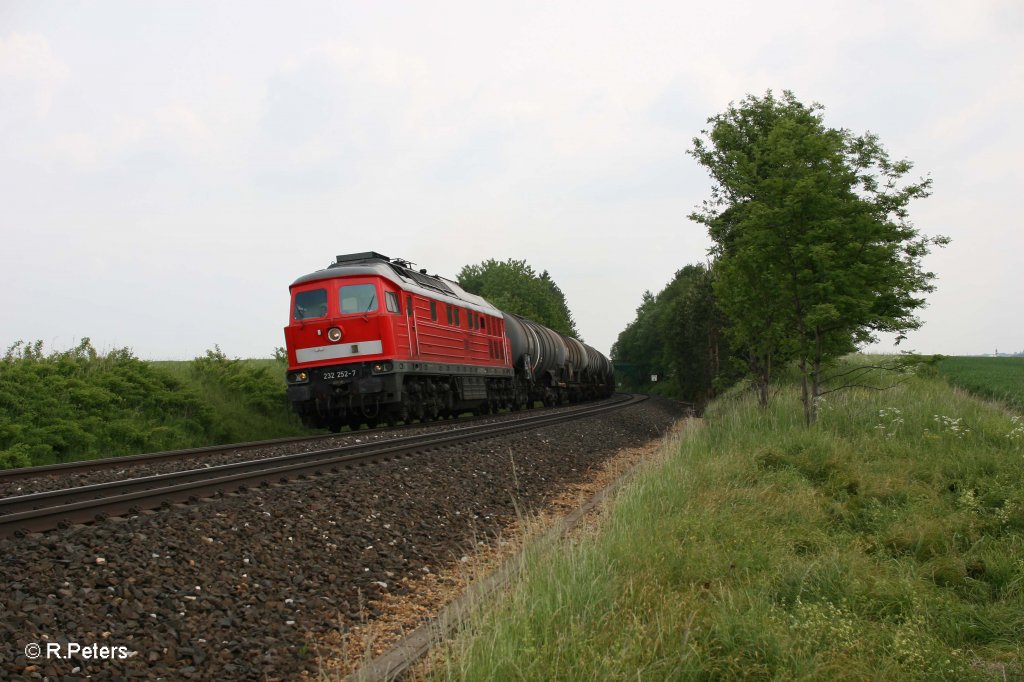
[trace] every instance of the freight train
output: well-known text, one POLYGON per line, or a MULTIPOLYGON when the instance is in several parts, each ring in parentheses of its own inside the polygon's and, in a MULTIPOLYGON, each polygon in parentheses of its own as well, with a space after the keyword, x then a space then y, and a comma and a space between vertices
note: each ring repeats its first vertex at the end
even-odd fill
POLYGON ((457 282, 415 268, 411 263, 372 252, 341 255, 327 268, 302 276, 290 285, 291 309, 288 326, 284 329, 288 359, 287 397, 306 426, 339 431, 345 424, 354 430, 366 425, 447 418, 466 412, 484 414, 505 408, 519 410, 540 402, 550 405, 611 396, 615 388, 611 361, 592 347, 523 317, 499 310, 482 298, 463 290, 457 282))

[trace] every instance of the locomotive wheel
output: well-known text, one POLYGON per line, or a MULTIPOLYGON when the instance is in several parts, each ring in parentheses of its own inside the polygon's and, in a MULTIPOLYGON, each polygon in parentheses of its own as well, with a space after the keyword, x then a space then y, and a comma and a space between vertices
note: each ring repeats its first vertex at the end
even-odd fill
POLYGON ((371 429, 377 427, 379 423, 379 419, 375 417, 373 418, 368 418, 366 421, 367 426, 371 429))
POLYGON ((342 425, 342 419, 335 417, 333 417, 328 420, 326 425, 329 430, 333 433, 337 433, 341 431, 342 425))
POLYGON ((362 424, 361 420, 355 419, 351 419, 348 421, 348 425, 351 431, 356 431, 360 430, 362 424))

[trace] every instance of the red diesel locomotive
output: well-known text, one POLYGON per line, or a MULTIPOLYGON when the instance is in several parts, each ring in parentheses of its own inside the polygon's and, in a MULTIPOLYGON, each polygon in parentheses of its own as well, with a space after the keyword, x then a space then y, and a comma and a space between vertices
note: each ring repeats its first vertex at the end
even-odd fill
POLYGON ((480 297, 464 291, 456 282, 413 269, 410 263, 371 252, 342 255, 327 268, 298 278, 291 286, 291 315, 285 334, 289 365, 287 379, 289 400, 306 425, 338 431, 345 424, 356 430, 363 424, 445 418, 469 411, 482 414, 503 408, 520 409, 540 400, 548 405, 608 396, 615 390, 611 362, 592 347, 529 320, 499 310, 480 297))

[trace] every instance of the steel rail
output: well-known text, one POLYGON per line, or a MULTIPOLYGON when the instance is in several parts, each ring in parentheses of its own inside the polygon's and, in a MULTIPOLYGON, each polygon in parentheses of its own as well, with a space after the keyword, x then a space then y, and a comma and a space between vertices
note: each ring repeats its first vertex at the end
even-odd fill
POLYGON ((86 472, 121 466, 131 466, 169 459, 174 459, 209 453, 218 453, 235 450, 244 450, 276 445, 307 441, 314 441, 347 434, 331 434, 312 436, 300 436, 232 444, 216 445, 185 449, 133 455, 115 456, 91 460, 85 460, 4 470, 0 470, 0 482, 4 482, 53 474, 64 474, 86 472))
POLYGON ((133 455, 107 457, 96 459, 0 470, 0 483, 48 475, 59 475, 90 472, 105 469, 141 465, 166 460, 183 459, 193 456, 205 454, 219 454, 227 452, 249 450, 278 445, 307 442, 313 442, 334 438, 420 427, 428 427, 432 424, 470 422, 487 417, 461 417, 454 421, 442 420, 435 422, 409 423, 391 427, 382 426, 372 429, 305 436, 296 436, 228 444, 224 444, 133 455))
POLYGON ((372 461, 392 459, 442 447, 485 439, 587 417, 628 406, 644 400, 647 396, 632 396, 627 399, 554 415, 544 414, 507 421, 378 442, 300 453, 204 468, 0 499, 0 537, 22 536, 26 534, 118 515, 130 514, 178 502, 195 501, 202 497, 221 494, 258 485, 267 485, 313 474, 333 473, 372 461))
POLYGON ((483 416, 462 417, 452 420, 439 419, 435 422, 406 423, 391 427, 382 426, 373 429, 306 436, 297 436, 238 443, 216 445, 132 455, 106 457, 96 459, 0 470, 0 483, 48 475, 59 475, 88 472, 110 468, 127 467, 167 460, 182 459, 197 455, 249 450, 278 445, 306 442, 314 442, 327 439, 428 426, 445 423, 467 423, 492 417, 495 415, 481 415, 483 416))
MULTIPOLYGON (((489 430, 501 424, 540 423, 564 414, 577 414, 580 410, 566 413, 534 415, 492 424, 467 426, 444 431, 390 439, 282 455, 140 477, 0 498, 0 516, 61 504, 113 496, 123 493, 162 487, 178 482, 206 479, 224 474, 237 474, 265 469, 292 462, 316 461, 336 455, 351 453, 371 453, 404 447, 414 447, 420 444, 444 441, 443 434, 453 434, 453 440, 489 430)), ((586 410, 601 406, 589 406, 579 409, 586 410)))

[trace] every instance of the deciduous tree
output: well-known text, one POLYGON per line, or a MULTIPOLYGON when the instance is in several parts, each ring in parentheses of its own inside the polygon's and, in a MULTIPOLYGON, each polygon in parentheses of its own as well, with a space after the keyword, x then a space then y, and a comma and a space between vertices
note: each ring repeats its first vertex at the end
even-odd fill
POLYGON ((564 334, 580 338, 563 293, 546 270, 538 275, 526 261, 509 259, 505 261, 490 259, 476 265, 466 265, 459 272, 457 278, 461 286, 468 291, 481 296, 500 309, 528 318, 564 334))
POLYGON ((892 161, 876 135, 825 127, 821 104, 803 105, 788 90, 778 99, 769 90, 764 97, 749 96, 708 121, 710 127, 695 139, 691 153, 714 179, 711 196, 690 218, 709 227, 718 275, 714 286, 718 302, 731 322, 730 333, 735 348, 742 349, 767 402, 767 384, 772 366, 794 358, 803 376, 803 401, 806 422, 813 424, 825 366, 833 359, 875 340, 878 332, 896 332, 898 342, 922 324, 914 313, 925 304, 924 293, 932 291, 934 274, 923 269, 921 262, 932 246, 948 243, 948 238, 922 236, 909 220, 908 207, 912 200, 929 196, 931 179, 906 180, 913 164, 905 160, 892 161))
POLYGON ((731 377, 728 366, 730 353, 722 331, 726 322, 715 303, 712 282, 714 274, 704 263, 684 266, 666 287, 655 296, 649 291, 645 292, 635 320, 620 334, 612 349, 612 355, 617 371, 632 389, 650 390, 649 375, 656 374, 662 376, 672 395, 701 405, 712 397, 721 384, 727 384, 731 377))

